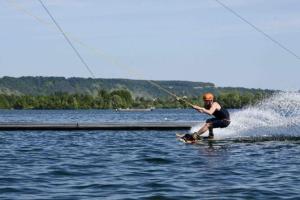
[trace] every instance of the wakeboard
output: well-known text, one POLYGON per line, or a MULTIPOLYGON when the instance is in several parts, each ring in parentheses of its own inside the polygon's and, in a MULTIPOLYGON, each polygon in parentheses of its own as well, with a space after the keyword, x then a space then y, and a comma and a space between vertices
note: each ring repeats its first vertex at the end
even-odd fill
POLYGON ((207 136, 201 136, 200 139, 192 141, 186 140, 185 141, 184 136, 187 134, 185 133, 176 133, 176 138, 180 141, 184 143, 191 144, 202 143, 200 142, 207 141, 213 141, 214 139, 207 136))

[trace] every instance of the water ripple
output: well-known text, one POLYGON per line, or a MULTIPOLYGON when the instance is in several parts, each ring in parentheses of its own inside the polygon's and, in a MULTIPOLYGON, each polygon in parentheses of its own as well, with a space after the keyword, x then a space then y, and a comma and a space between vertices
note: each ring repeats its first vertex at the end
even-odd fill
MULTIPOLYGON (((124 199, 269 199, 299 199, 300 177, 300 145, 298 137, 276 136, 260 137, 256 136, 217 140, 212 142, 205 141, 195 145, 187 145, 176 140, 175 132, 169 131, 73 131, 68 132, 34 131, 14 132, 0 132, 0 199, 103 199, 115 200, 124 199)), ((178 111, 176 111, 174 115, 178 115, 178 111)))

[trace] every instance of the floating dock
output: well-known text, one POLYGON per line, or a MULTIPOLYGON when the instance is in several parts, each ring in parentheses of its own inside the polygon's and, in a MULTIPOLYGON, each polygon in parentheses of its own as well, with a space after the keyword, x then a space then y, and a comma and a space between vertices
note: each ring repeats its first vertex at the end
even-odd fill
POLYGON ((162 130, 190 130, 194 126, 200 122, 100 122, 98 123, 0 123, 0 130, 5 131, 12 131, 35 130, 54 130, 58 131, 81 130, 162 130))

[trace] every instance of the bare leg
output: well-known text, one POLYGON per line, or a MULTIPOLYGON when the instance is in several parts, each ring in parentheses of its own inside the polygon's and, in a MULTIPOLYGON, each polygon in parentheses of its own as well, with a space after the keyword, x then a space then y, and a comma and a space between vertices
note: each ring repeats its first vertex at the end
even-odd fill
POLYGON ((211 123, 206 123, 200 128, 201 129, 192 135, 194 139, 199 139, 200 135, 201 135, 207 131, 208 130, 213 129, 211 127, 211 123))

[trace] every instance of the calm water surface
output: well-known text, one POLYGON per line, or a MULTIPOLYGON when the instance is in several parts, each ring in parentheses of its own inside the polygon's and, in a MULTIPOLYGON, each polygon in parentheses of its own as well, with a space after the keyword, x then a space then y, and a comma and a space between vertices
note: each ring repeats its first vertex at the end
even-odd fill
MULTIPOLYGON (((25 131, 5 132, 1 131, 0 136, 0 199, 136 199, 300 199, 300 137, 286 138, 278 140, 220 140, 192 145, 184 144, 176 140, 174 131, 71 131, 67 132, 47 131, 25 131)), ((8 111, 2 110, 0 116, 0 121, 13 122, 21 121, 28 122, 58 122, 137 121, 159 121, 163 120, 176 121, 202 121, 206 117, 191 110, 158 110, 146 113, 118 113, 114 111, 99 111, 95 110, 85 111, 8 111)))

